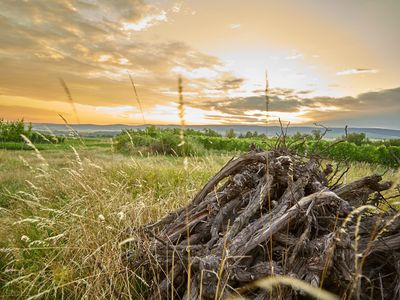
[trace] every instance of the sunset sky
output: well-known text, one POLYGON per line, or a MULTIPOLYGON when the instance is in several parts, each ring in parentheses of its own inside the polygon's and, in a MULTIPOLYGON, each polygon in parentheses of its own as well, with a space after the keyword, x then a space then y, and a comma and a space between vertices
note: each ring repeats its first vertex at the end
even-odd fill
POLYGON ((266 116, 264 99, 265 69, 268 73, 270 89, 270 109, 268 120, 273 124, 278 118, 299 125, 307 125, 319 122, 329 126, 376 127, 400 129, 400 0, 341 0, 331 1, 309 0, 250 0, 246 1, 226 0, 166 1, 112 0, 28 0, 22 1, 0 0, 0 117, 10 120, 23 118, 33 122, 62 123, 61 114, 71 123, 115 124, 142 124, 143 120, 128 75, 129 71, 134 81, 143 107, 145 122, 156 124, 178 123, 178 77, 182 75, 185 104, 185 120, 189 124, 264 124, 266 116), (65 81, 71 93, 75 109, 62 87, 59 77, 65 81))

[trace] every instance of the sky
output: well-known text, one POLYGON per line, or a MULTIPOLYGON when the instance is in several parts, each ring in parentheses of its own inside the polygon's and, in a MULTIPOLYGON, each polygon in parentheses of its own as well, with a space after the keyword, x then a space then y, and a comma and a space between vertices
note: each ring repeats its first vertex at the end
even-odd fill
POLYGON ((400 129, 400 0, 341 0, 331 1, 309 0, 246 0, 188 0, 184 1, 98 0, 1 0, 0 5, 0 117, 9 120, 22 119, 37 123, 63 123, 60 114, 70 123, 115 124, 179 124, 178 109, 178 77, 182 77, 185 118, 186 124, 274 124, 280 119, 293 125, 310 125, 317 122, 327 126, 374 127, 400 129), (269 104, 266 112, 265 94, 267 72, 269 104), (129 78, 130 73, 139 98, 139 105, 129 78))

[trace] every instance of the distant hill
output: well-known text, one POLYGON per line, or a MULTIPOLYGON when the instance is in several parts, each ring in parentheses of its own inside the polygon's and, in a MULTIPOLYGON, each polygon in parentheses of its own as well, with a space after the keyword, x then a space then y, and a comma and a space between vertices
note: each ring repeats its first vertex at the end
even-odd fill
MULTIPOLYGON (((148 125, 135 126, 120 124, 105 125, 83 124, 75 124, 70 125, 83 136, 113 136, 125 129, 142 129, 148 125)), ((202 130, 206 128, 211 129, 223 134, 230 128, 234 129, 236 133, 240 134, 240 133, 244 134, 249 131, 253 132, 256 131, 259 133, 266 133, 270 136, 274 136, 282 131, 279 126, 268 126, 268 130, 265 126, 239 125, 192 125, 186 127, 196 130, 202 130)), ((381 139, 400 138, 400 130, 375 128, 348 128, 348 133, 365 133, 369 139, 381 139)), ((62 124, 55 124, 37 123, 32 125, 35 130, 47 132, 49 130, 58 135, 64 135, 68 134, 68 128, 62 124)), ((290 126, 288 129, 288 135, 293 135, 298 132, 304 134, 310 134, 313 130, 320 129, 320 127, 312 126, 290 126)), ((327 133, 326 138, 335 138, 344 134, 344 128, 329 127, 330 131, 327 133)), ((156 125, 161 128, 177 128, 177 125, 156 125)))

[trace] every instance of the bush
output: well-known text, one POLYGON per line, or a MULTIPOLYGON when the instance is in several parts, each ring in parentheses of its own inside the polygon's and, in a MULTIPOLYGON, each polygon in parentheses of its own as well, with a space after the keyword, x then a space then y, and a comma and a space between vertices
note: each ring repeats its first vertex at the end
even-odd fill
POLYGON ((186 136, 182 145, 179 133, 172 130, 163 130, 153 128, 155 127, 150 127, 143 131, 140 130, 136 131, 125 131, 114 138, 114 146, 117 151, 124 153, 146 153, 157 154, 172 155, 185 156, 200 155, 204 154, 204 147, 200 144, 194 136, 186 136))
POLYGON ((360 145, 347 141, 334 144, 334 141, 321 140, 319 141, 306 139, 302 141, 304 142, 294 143, 290 146, 290 150, 302 155, 310 155, 314 154, 321 155, 334 160, 343 160, 363 162, 385 165, 392 167, 398 167, 400 159, 400 147, 396 146, 387 146, 382 144, 378 146, 372 144, 366 143, 360 145))
MULTIPOLYGON (((114 139, 115 143, 115 148, 119 151, 125 153, 145 153, 175 155, 201 155, 206 151, 212 151, 243 152, 248 151, 253 142, 259 149, 270 149, 276 142, 276 137, 270 138, 249 132, 239 138, 235 138, 234 130, 228 130, 229 137, 222 137, 212 131, 198 131, 191 129, 185 130, 185 144, 180 147, 180 128, 161 129, 154 126, 150 126, 143 130, 123 132, 114 139)), ((306 135, 298 134, 292 137, 287 137, 286 142, 290 150, 302 155, 320 155, 335 160, 344 160, 355 161, 379 164, 395 167, 399 166, 400 154, 400 146, 387 145, 382 143, 376 144, 369 141, 364 134, 354 134, 350 135, 350 141, 340 142, 320 139, 320 133, 316 131, 311 135, 306 135)), ((392 140, 390 143, 396 144, 396 140, 392 140)))
POLYGON ((52 135, 48 135, 33 131, 32 128, 32 124, 26 125, 23 120, 11 121, 5 121, 2 119, 0 119, 0 142, 3 143, 10 142, 19 143, 24 142, 22 135, 26 136, 33 144, 40 144, 61 143, 65 142, 63 137, 57 137, 52 135))
POLYGON ((368 140, 365 133, 350 133, 349 135, 348 133, 347 140, 348 142, 353 143, 359 146, 363 144, 368 142, 368 140))

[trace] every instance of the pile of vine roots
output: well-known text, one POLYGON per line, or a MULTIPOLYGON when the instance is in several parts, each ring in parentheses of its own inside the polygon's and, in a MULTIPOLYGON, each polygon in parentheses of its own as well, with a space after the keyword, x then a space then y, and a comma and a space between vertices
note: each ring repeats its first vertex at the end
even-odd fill
POLYGON ((269 291, 257 287, 252 282, 268 276, 286 276, 304 281, 315 287, 320 287, 345 299, 400 299, 400 220, 398 211, 387 203, 381 192, 391 188, 392 182, 382 182, 381 175, 370 175, 350 183, 343 184, 339 173, 329 164, 323 168, 318 158, 304 159, 281 151, 262 152, 255 150, 230 161, 210 180, 188 205, 141 229, 145 242, 142 259, 130 262, 135 269, 147 270, 153 278, 150 298, 155 299, 220 299, 239 295, 251 299, 300 299, 309 297, 302 290, 285 285, 269 291), (154 281, 155 273, 158 280, 154 281))

